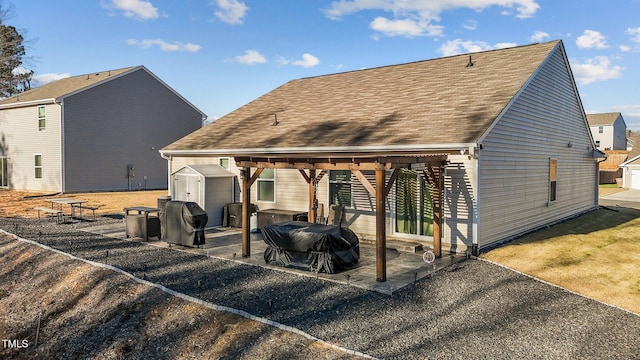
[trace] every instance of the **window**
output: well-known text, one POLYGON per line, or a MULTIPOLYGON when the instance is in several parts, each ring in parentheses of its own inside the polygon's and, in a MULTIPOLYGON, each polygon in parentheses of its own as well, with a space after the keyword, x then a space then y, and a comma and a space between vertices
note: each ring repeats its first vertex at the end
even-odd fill
POLYGON ((351 171, 347 170, 333 170, 329 172, 329 203, 330 205, 334 204, 346 207, 352 207, 352 194, 351 171))
POLYGON ((38 127, 40 131, 45 130, 46 126, 46 118, 45 107, 43 104, 42 106, 38 106, 38 127))
POLYGON ((260 175, 257 180, 257 201, 264 201, 275 202, 275 169, 265 168, 260 175))
POLYGON ((219 165, 228 170, 229 168, 229 160, 231 160, 227 157, 221 158, 223 157, 219 158, 219 165))
POLYGON ((603 126, 599 126, 598 129, 598 131, 601 135, 603 132, 604 128, 603 126))
POLYGON ((4 157, 0 157, 0 187, 8 187, 8 159, 4 157))
POLYGON ((42 156, 41 154, 38 154, 34 155, 34 160, 35 178, 38 179, 42 179, 42 156))
POLYGON ((557 183, 556 179, 557 169, 557 159, 550 158, 549 167, 549 202, 553 202, 556 200, 557 196, 557 183))

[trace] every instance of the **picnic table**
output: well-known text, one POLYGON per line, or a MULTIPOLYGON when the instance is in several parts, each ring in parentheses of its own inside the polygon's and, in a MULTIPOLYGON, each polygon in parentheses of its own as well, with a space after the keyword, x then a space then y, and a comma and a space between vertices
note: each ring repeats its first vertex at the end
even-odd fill
POLYGON ((49 198, 45 200, 51 203, 51 209, 54 209, 55 204, 58 204, 58 210, 63 213, 63 205, 69 205, 70 209, 71 218, 76 218, 75 211, 77 209, 79 209, 79 218, 82 218, 82 213, 83 209, 93 210, 94 220, 95 218, 95 207, 88 207, 83 205, 88 201, 80 199, 73 198, 49 198))

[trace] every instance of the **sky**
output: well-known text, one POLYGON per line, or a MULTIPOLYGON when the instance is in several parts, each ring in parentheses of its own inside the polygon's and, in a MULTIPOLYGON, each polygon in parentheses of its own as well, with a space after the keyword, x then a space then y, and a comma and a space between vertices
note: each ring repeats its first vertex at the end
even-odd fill
POLYGON ((213 121, 291 80, 301 78, 436 58, 452 55, 557 40, 563 41, 586 113, 621 112, 629 129, 640 130, 640 0, 338 0, 55 0, 1 0, 4 7, 13 7, 13 16, 4 22, 19 29, 26 40, 28 61, 23 66, 34 71, 33 87, 61 78, 132 66, 143 65, 206 114, 213 121))

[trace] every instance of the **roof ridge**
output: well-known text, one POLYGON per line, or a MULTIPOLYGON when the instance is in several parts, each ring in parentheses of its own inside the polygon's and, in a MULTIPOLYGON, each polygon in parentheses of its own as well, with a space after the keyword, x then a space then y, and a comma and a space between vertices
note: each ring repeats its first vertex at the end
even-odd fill
POLYGON ((562 43, 562 39, 557 39, 551 41, 526 44, 503 48, 491 49, 473 52, 464 53, 432 58, 412 61, 401 63, 376 66, 374 67, 364 68, 333 73, 319 75, 304 77, 290 80, 292 81, 309 79, 332 76, 358 72, 376 70, 394 67, 399 67, 414 64, 416 64, 433 61, 440 61, 458 57, 474 55, 516 49, 520 49, 526 47, 536 46, 554 43, 562 43))

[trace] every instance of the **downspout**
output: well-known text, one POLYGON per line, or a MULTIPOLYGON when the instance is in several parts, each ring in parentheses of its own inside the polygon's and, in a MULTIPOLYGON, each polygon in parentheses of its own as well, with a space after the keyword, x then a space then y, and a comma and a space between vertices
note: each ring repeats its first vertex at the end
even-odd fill
MULTIPOLYGON (((602 162, 606 161, 607 157, 606 156, 601 160, 596 161, 596 167, 595 169, 596 173, 595 192, 595 200, 596 204, 595 208, 597 209, 599 206, 599 164, 602 162)), ((624 182, 624 178, 623 176, 623 180, 624 182)))
POLYGON ((479 172, 479 159, 480 155, 479 150, 483 148, 481 144, 476 144, 476 147, 469 147, 469 154, 473 161, 473 170, 474 174, 472 186, 474 194, 473 198, 472 225, 472 247, 471 252, 473 256, 479 256, 479 210, 480 204, 479 197, 480 191, 479 187, 480 183, 479 172))
POLYGON ((166 194, 171 196, 172 192, 171 172, 172 168, 172 162, 173 156, 171 155, 167 156, 162 153, 162 151, 159 151, 162 158, 168 161, 167 168, 167 176, 168 186, 167 188, 168 194, 166 194))

